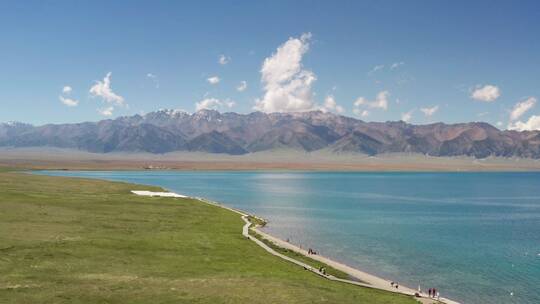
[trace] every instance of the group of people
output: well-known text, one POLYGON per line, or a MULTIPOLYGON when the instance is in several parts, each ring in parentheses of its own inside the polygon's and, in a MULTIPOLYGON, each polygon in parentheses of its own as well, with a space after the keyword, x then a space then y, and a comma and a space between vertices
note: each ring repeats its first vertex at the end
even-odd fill
POLYGON ((317 253, 317 252, 310 248, 308 250, 308 254, 311 255, 311 254, 316 255, 317 253))
MULTIPOLYGON (((434 288, 429 288, 428 290, 428 294, 429 298, 433 298, 438 300, 440 299, 439 292, 434 288)), ((418 286, 418 290, 419 291, 415 292, 415 296, 419 298, 423 296, 421 295, 422 291, 421 292, 420 286, 418 286)), ((389 284, 391 284, 391 286, 396 288, 397 289, 399 288, 399 284, 396 282, 393 281, 389 284)))
POLYGON ((324 275, 326 275, 326 268, 321 266, 319 269, 319 272, 323 274, 324 275))
POLYGON ((428 290, 428 294, 430 298, 437 298, 438 300, 439 296, 439 291, 438 293, 437 289, 433 288, 429 288, 428 290))

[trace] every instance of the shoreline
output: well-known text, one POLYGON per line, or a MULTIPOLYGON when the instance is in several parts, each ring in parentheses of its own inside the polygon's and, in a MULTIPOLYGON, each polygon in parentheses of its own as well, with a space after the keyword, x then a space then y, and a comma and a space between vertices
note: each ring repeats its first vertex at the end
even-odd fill
POLYGON ((399 289, 392 287, 391 281, 336 261, 326 257, 319 255, 308 254, 308 251, 286 241, 262 231, 256 228, 252 222, 248 220, 248 216, 258 217, 241 210, 226 206, 218 202, 199 197, 193 197, 187 196, 170 191, 168 192, 151 192, 147 191, 143 193, 140 191, 132 190, 131 192, 136 195, 187 198, 195 199, 204 203, 225 209, 233 212, 239 214, 246 224, 243 226, 242 233, 244 236, 253 241, 270 253, 288 261, 303 267, 307 270, 314 272, 316 274, 331 280, 359 286, 367 288, 372 288, 380 290, 412 296, 422 303, 436 303, 453 304, 460 304, 460 303, 444 297, 440 297, 439 299, 431 298, 423 291, 420 293, 421 297, 414 297, 418 290, 399 284, 399 289), (309 265, 276 252, 267 246, 261 241, 248 233, 250 229, 276 245, 276 246, 293 251, 311 259, 318 261, 347 274, 353 278, 360 280, 361 282, 336 278, 330 275, 323 275, 309 265))

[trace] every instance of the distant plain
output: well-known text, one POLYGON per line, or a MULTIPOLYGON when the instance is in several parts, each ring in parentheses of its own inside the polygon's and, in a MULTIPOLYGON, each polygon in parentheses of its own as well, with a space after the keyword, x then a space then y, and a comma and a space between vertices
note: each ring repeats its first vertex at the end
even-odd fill
POLYGON ((157 169, 196 170, 302 170, 335 171, 536 171, 540 170, 540 160, 524 158, 513 158, 491 157, 480 159, 472 157, 434 157, 418 154, 407 154, 401 153, 372 156, 354 153, 331 153, 322 151, 309 153, 293 150, 279 150, 238 155, 192 152, 175 152, 162 154, 140 153, 92 153, 75 150, 52 148, 0 148, 0 166, 7 167, 23 167, 33 169, 101 170, 113 169, 124 170, 157 169))

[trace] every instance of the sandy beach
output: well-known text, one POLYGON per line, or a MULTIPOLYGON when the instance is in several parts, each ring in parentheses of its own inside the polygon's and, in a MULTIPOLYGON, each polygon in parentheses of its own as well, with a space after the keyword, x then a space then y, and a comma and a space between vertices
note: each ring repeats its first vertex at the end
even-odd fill
MULTIPOLYGON (((338 281, 348 281, 345 283, 351 283, 365 287, 373 288, 410 295, 415 295, 418 291, 418 290, 399 284, 399 288, 397 289, 391 285, 392 281, 384 279, 338 262, 323 256, 316 254, 309 254, 308 251, 281 239, 275 237, 256 228, 251 228, 255 231, 278 246, 294 251, 315 260, 319 261, 345 273, 367 284, 354 283, 354 281, 340 280, 338 281)), ((427 295, 423 289, 422 292, 422 303, 431 303, 436 302, 432 299, 427 298, 427 295)), ((443 297, 438 300, 442 303, 453 304, 458 304, 460 303, 443 297)))
MULTIPOLYGON (((192 197, 202 202, 214 205, 234 212, 240 215, 246 223, 243 228, 242 233, 243 235, 256 243, 270 253, 289 261, 328 279, 369 288, 373 288, 390 292, 414 296, 419 290, 399 284, 399 288, 393 287, 391 281, 360 270, 317 254, 309 254, 307 250, 264 232, 256 227, 252 227, 252 223, 248 221, 248 216, 254 216, 242 211, 228 207, 216 202, 197 197, 192 197), (309 265, 278 253, 256 238, 248 234, 250 229, 278 246, 298 253, 327 265, 345 273, 352 277, 359 281, 341 279, 327 275, 323 275, 309 265)), ((156 192, 131 190, 131 192, 136 195, 168 197, 187 198, 188 196, 171 192, 156 192)), ((435 299, 428 298, 426 291, 422 290, 420 298, 415 298, 420 302, 425 304, 434 303, 438 303, 435 299)), ((438 298, 439 303, 454 304, 460 303, 443 297, 438 298)))

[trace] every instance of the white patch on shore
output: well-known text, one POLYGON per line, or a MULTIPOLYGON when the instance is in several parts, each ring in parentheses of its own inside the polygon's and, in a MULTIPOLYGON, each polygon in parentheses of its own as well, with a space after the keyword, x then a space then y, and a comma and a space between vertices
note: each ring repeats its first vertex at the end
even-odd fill
POLYGON ((131 192, 134 194, 142 196, 148 196, 155 197, 153 196, 164 197, 169 197, 182 198, 186 198, 189 196, 186 196, 171 192, 158 192, 146 191, 142 191, 132 190, 131 192))

